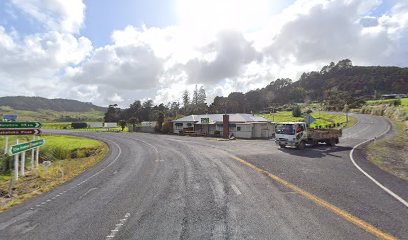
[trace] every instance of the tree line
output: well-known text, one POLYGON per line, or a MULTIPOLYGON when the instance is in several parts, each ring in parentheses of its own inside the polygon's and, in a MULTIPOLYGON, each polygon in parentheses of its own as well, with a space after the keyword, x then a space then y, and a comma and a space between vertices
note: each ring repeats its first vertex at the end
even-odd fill
POLYGON ((132 119, 137 122, 146 121, 155 121, 162 118, 175 118, 182 115, 213 113, 254 113, 282 108, 282 106, 299 103, 322 102, 326 110, 334 110, 341 111, 346 104, 350 108, 355 108, 361 106, 365 100, 387 93, 408 93, 408 68, 372 66, 365 67, 361 66, 354 66, 348 58, 336 63, 332 62, 324 67, 319 71, 314 71, 302 74, 299 80, 295 82, 289 78, 278 78, 263 88, 249 91, 245 93, 239 92, 232 92, 227 97, 217 96, 209 106, 206 101, 206 92, 204 87, 195 87, 191 95, 188 90, 183 91, 182 103, 176 101, 165 104, 154 105, 152 100, 142 102, 138 100, 125 109, 121 109, 115 104, 109 106, 105 116, 105 122, 115 122, 132 119))

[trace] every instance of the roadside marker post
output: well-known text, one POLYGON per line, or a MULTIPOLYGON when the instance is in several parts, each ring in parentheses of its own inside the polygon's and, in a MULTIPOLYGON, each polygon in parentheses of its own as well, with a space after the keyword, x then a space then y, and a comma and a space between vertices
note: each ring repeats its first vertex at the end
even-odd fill
POLYGON ((36 151, 35 163, 35 167, 38 168, 39 162, 39 147, 35 149, 36 151))
POLYGON ((7 135, 5 138, 5 145, 4 150, 4 154, 7 154, 8 146, 8 141, 9 139, 7 135))
POLYGON ((21 153, 21 157, 20 172, 20 176, 25 176, 25 163, 26 155, 26 151, 24 151, 21 153))
MULTIPOLYGON (((17 153, 14 157, 14 180, 17 181, 18 179, 18 165, 19 157, 17 153)), ((18 138, 17 140, 16 138, 16 144, 20 143, 19 142, 18 138)))
MULTIPOLYGON (((34 147, 31 151, 31 169, 34 169, 35 167, 34 162, 35 150, 34 147)), ((36 137, 34 136, 33 135, 32 141, 35 141, 36 137)))

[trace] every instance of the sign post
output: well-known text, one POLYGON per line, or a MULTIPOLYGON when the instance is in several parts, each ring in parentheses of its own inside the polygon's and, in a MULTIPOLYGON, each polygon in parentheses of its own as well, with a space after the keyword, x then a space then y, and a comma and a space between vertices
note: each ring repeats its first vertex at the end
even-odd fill
POLYGON ((10 147, 9 152, 10 155, 14 155, 19 153, 22 152, 35 148, 39 147, 43 145, 44 145, 45 141, 44 139, 39 139, 41 140, 37 140, 29 142, 18 144, 14 145, 10 147))
POLYGON ((4 154, 7 154, 8 146, 8 139, 9 141, 8 136, 6 136, 5 139, 5 143, 4 154))
POLYGON ((0 136, 5 136, 5 146, 4 153, 7 154, 7 152, 10 156, 14 155, 14 171, 13 180, 18 180, 20 170, 20 175, 23 176, 25 175, 25 169, 26 151, 31 150, 31 169, 38 167, 39 151, 39 147, 45 143, 45 140, 42 139, 36 140, 35 135, 40 135, 42 131, 38 129, 43 125, 39 122, 0 122, 0 136), (19 143, 19 139, 16 139, 16 144, 9 147, 8 138, 11 135, 33 135, 32 141, 30 142, 19 143), (20 169, 19 167, 19 156, 21 152, 21 158, 20 169))
POLYGON ((25 176, 25 165, 26 153, 24 150, 21 154, 21 159, 20 170, 20 174, 21 176, 25 176))
MULTIPOLYGON (((15 154, 14 159, 14 180, 17 181, 18 179, 18 163, 19 159, 18 154, 15 154)), ((16 138, 16 144, 20 143, 19 142, 18 138, 17 140, 16 138)))
MULTIPOLYGON (((33 149, 35 148, 31 149, 31 169, 34 169, 35 167, 34 163, 35 149, 33 149)), ((35 135, 34 137, 33 135, 32 141, 35 141, 36 139, 35 135)))
POLYGON ((307 114, 304 120, 307 124, 308 126, 317 120, 314 118, 309 114, 307 114))

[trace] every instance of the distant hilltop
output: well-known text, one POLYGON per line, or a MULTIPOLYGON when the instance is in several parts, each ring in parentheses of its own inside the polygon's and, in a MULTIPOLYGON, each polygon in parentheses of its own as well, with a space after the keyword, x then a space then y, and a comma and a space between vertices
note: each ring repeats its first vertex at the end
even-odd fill
POLYGON ((7 106, 13 109, 18 110, 34 111, 43 110, 50 110, 58 112, 81 112, 98 111, 105 112, 106 108, 95 105, 91 103, 81 102, 76 100, 64 99, 49 99, 41 97, 12 96, 5 97, 0 97, 0 106, 7 106))

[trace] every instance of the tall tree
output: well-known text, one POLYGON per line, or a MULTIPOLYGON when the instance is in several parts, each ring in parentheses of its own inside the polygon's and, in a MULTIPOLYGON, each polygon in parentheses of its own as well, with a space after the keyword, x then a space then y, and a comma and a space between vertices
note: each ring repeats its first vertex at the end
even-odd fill
POLYGON ((190 102, 190 98, 189 93, 186 89, 183 93, 182 97, 184 110, 184 114, 186 114, 188 106, 190 102))
POLYGON ((205 104, 206 104, 206 94, 205 90, 203 86, 201 86, 197 94, 197 103, 198 105, 205 104))
POLYGON ((193 92, 192 104, 196 107, 198 104, 198 89, 196 84, 195 86, 195 90, 193 92))
POLYGON ((105 112, 104 121, 107 122, 117 122, 119 120, 120 116, 120 109, 117 104, 112 104, 114 105, 109 105, 106 114, 105 112))

